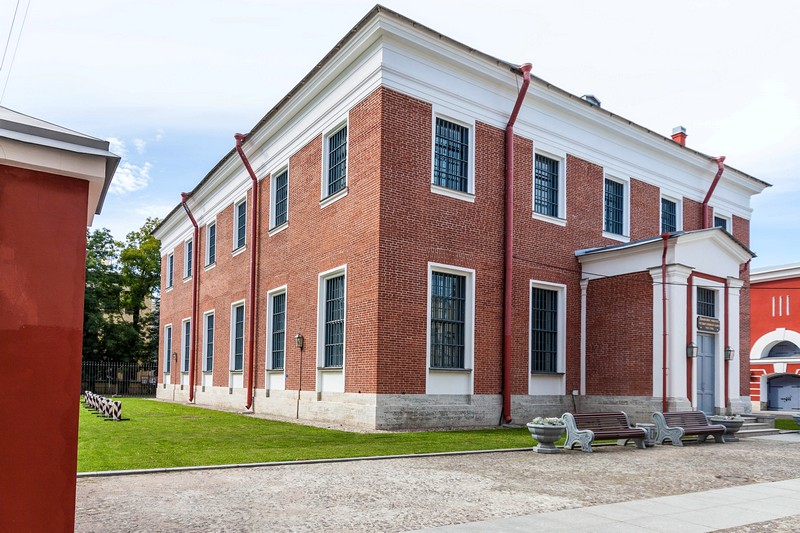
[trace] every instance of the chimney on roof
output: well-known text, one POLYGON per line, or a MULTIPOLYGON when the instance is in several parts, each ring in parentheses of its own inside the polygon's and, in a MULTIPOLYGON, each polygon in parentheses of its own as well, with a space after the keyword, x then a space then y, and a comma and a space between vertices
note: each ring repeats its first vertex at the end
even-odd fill
POLYGON ((581 96, 581 100, 582 99, 591 104, 596 106, 601 107, 601 103, 599 99, 598 99, 593 95, 589 94, 588 94, 581 96))
POLYGON ((686 139, 687 135, 686 130, 683 126, 678 126, 673 129, 672 136, 672 140, 678 143, 682 146, 686 146, 686 139))

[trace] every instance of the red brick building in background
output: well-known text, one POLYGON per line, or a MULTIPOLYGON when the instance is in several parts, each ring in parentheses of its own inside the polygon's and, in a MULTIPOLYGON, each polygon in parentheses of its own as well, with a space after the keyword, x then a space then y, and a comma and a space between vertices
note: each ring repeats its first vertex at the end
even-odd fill
POLYGON ((100 209, 120 158, 108 151, 109 143, 0 107, 0 352, 5 369, 0 373, 1 423, 3 434, 0 444, 0 531, 73 531, 74 525, 77 464, 78 418, 81 368, 86 247, 86 229, 100 209))
POLYGON ((800 306, 800 264, 791 264, 754 270, 751 277, 751 300, 752 312, 750 330, 752 345, 750 352, 750 390, 753 407, 761 410, 800 411, 800 306))
POLYGON ((623 408, 642 420, 654 410, 697 407, 709 412, 749 411, 747 359, 739 359, 740 346, 749 346, 747 293, 750 198, 769 185, 685 146, 685 131, 667 139, 606 110, 592 97, 579 98, 533 76, 527 87, 525 68, 485 55, 378 5, 271 111, 218 164, 155 231, 162 244, 160 398, 374 428, 482 426, 571 410, 623 408), (519 97, 521 106, 507 147, 508 123, 519 97), (512 258, 506 258, 506 222, 511 214, 512 258), (513 180, 511 210, 506 209, 506 188, 513 180))

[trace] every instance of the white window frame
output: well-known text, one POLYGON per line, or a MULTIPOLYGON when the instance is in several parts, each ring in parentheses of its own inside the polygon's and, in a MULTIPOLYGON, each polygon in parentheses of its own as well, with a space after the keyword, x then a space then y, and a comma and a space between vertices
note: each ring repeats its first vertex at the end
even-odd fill
POLYGON ((683 231, 683 219, 682 200, 676 196, 664 193, 661 193, 659 201, 659 233, 663 233, 662 220, 663 209, 662 208, 662 200, 667 200, 676 204, 676 227, 675 231, 683 231))
POLYGON ((351 131, 349 123, 349 112, 346 116, 335 122, 335 125, 327 129, 323 134, 322 157, 322 173, 320 187, 320 208, 323 208, 346 196, 349 192, 350 178, 350 147, 351 131), (329 139, 345 127, 347 127, 347 137, 345 145, 346 154, 345 163, 346 170, 345 175, 345 184, 342 189, 332 194, 328 195, 329 146, 329 139))
POLYGON ((180 365, 181 373, 188 373, 191 362, 191 346, 192 340, 191 317, 187 317, 181 321, 181 346, 180 365), (188 324, 189 330, 189 339, 188 346, 186 340, 186 328, 188 324), (189 353, 188 362, 186 356, 187 352, 187 348, 189 350, 188 355, 189 353))
POLYGON ((236 373, 243 372, 244 368, 247 349, 247 317, 246 300, 242 299, 231 304, 230 335, 229 370, 236 373), (243 341, 242 364, 242 369, 235 369, 235 311, 238 306, 243 306, 243 341))
MULTIPOLYGON (((291 179, 291 175, 288 161, 278 167, 276 170, 270 173, 270 198, 269 221, 269 226, 268 235, 272 236, 282 231, 288 227, 289 221, 289 191, 291 179), (276 178, 285 171, 287 174, 287 190, 286 221, 280 225, 276 227, 276 178)), ((349 137, 349 129, 348 131, 348 139, 349 137)))
POLYGON ((202 355, 203 359, 202 368, 203 372, 209 372, 213 371, 213 366, 216 353, 216 343, 217 337, 216 333, 217 329, 217 323, 214 309, 206 311, 203 315, 203 344, 202 355), (212 355, 212 369, 207 368, 208 344, 208 316, 214 316, 214 323, 212 345, 213 352, 212 355))
POLYGON ((249 225, 248 216, 251 207, 248 202, 247 193, 243 197, 233 203, 233 219, 232 246, 233 248, 232 255, 237 255, 246 250, 247 246, 249 225), (237 247, 238 239, 238 213, 239 207, 243 204, 245 204, 245 230, 244 232, 245 236, 243 245, 237 247))
POLYGON ((437 106, 432 106, 431 154, 430 182, 431 192, 437 194, 473 203, 475 202, 476 187, 475 178, 475 132, 476 128, 475 119, 464 114, 437 106), (469 155, 467 179, 467 193, 434 184, 434 176, 436 152, 436 122, 437 118, 468 128, 469 134, 469 155))
POLYGON ((192 261, 194 252, 194 246, 193 237, 190 237, 184 240, 184 250, 183 281, 185 282, 191 279, 194 272, 194 267, 197 265, 193 265, 192 261), (192 247, 192 251, 188 251, 190 246, 192 247), (193 272, 189 273, 190 268, 193 272))
POLYGON ((206 238, 205 239, 205 268, 208 269, 213 268, 216 264, 216 258, 218 251, 217 240, 217 229, 216 218, 215 218, 206 224, 205 233, 206 238), (210 247, 211 241, 209 235, 211 226, 215 227, 214 228, 214 245, 215 255, 213 263, 210 260, 210 247))
POLYGON ((602 235, 607 238, 622 242, 630 242, 630 179, 621 177, 612 173, 604 172, 602 187, 603 203, 602 201, 603 217, 602 235), (623 218, 622 222, 623 226, 621 235, 605 231, 606 225, 606 220, 605 187, 606 179, 623 185, 623 218))
POLYGON ((427 273, 426 332, 426 369, 436 372, 442 371, 447 372, 471 371, 474 367, 475 325, 475 270, 467 268, 432 262, 428 262, 427 273), (430 345, 431 335, 431 310, 432 288, 432 276, 434 271, 449 274, 457 275, 466 277, 465 310, 464 363, 464 369, 443 369, 431 367, 431 349, 430 345))
POLYGON ((166 275, 166 284, 165 291, 171 291, 174 286, 174 252, 170 252, 167 256, 166 275))
POLYGON ((726 230, 729 234, 733 235, 733 231, 732 222, 733 222, 732 215, 725 213, 721 212, 716 208, 714 208, 712 214, 711 228, 717 227, 715 223, 715 219, 718 218, 726 221, 726 230))
POLYGON ((557 150, 550 147, 544 147, 537 141, 534 148, 534 157, 532 171, 532 189, 531 206, 532 218, 561 226, 566 226, 567 222, 567 203, 566 152, 561 150, 557 150), (536 180, 535 173, 535 158, 536 154, 557 161, 559 165, 558 185, 559 189, 558 194, 558 215, 554 217, 541 213, 535 211, 536 180))
POLYGON ((286 350, 288 334, 288 285, 283 285, 267 292, 267 306, 266 351, 266 367, 268 371, 279 370, 285 369, 286 365, 286 350), (284 311, 285 315, 284 356, 284 369, 275 369, 272 365, 272 346, 273 324, 273 297, 281 294, 285 294, 285 307, 284 311))
POLYGON ((342 373, 346 366, 347 344, 347 286, 348 284, 347 263, 319 274, 318 279, 317 323, 317 364, 318 368, 323 369, 329 368, 338 370, 338 367, 325 367, 325 309, 326 291, 325 282, 329 279, 344 275, 344 311, 343 338, 342 373))
POLYGON ((174 332, 172 323, 164 325, 164 362, 163 373, 167 374, 171 372, 172 366, 172 354, 173 350, 172 348, 174 341, 174 332), (169 330, 169 336, 167 333, 169 330))
POLYGON ((529 319, 527 332, 528 346, 528 373, 535 375, 551 375, 564 374, 566 370, 566 341, 567 319, 566 307, 567 305, 567 285, 556 283, 530 279, 528 291, 529 309, 529 319), (555 373, 547 372, 534 372, 532 362, 532 345, 531 338, 533 315, 533 305, 532 290, 535 288, 548 290, 557 292, 557 302, 558 306, 557 325, 558 329, 557 336, 557 360, 555 373))

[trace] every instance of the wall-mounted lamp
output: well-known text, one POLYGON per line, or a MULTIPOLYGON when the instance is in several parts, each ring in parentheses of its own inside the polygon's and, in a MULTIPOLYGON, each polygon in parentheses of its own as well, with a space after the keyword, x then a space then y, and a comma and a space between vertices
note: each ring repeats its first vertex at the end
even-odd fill
POLYGON ((735 354, 735 350, 729 346, 727 346, 724 351, 725 355, 725 360, 733 360, 735 354))
POLYGON ((693 342, 691 342, 687 345, 686 350, 686 354, 687 358, 696 358, 698 353, 698 346, 693 342))
POLYGON ((304 345, 304 338, 301 333, 297 333, 294 338, 295 343, 295 347, 299 348, 302 352, 304 345))
POLYGON ((178 354, 176 353, 178 352, 174 352, 173 351, 172 356, 173 361, 177 361, 178 354))

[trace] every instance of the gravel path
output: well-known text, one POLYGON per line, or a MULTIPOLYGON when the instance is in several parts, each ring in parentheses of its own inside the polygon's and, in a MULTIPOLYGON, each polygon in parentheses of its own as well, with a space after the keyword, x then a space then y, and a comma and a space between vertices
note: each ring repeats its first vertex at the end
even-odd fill
MULTIPOLYGON (((691 445, 680 448, 665 445, 642 451, 629 447, 597 447, 592 455, 576 451, 544 456, 530 451, 262 467, 78 479, 76 532, 182 531, 403 531, 503 517, 692 492, 800 477, 800 444, 743 438, 739 443, 691 445)), ((800 519, 749 526, 731 531, 791 531, 800 526, 800 519)))

